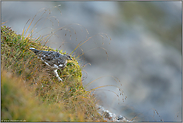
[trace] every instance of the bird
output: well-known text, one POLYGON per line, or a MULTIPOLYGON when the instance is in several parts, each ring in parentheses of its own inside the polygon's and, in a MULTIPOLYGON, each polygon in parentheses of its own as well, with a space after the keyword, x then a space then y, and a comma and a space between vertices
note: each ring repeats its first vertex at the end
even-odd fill
POLYGON ((58 79, 59 81, 63 81, 62 80, 59 76, 57 70, 60 69, 61 69, 61 70, 65 68, 67 61, 68 60, 72 60, 71 56, 66 54, 61 54, 57 52, 53 51, 48 51, 38 50, 34 48, 28 48, 36 54, 38 58, 42 60, 52 71, 53 69, 53 71, 55 75, 58 79))

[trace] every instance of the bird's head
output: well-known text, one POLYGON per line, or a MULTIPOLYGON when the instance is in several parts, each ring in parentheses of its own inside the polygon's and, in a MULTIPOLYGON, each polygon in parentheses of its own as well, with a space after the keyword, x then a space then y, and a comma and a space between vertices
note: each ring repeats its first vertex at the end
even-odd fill
POLYGON ((71 59, 70 55, 65 54, 64 56, 65 56, 67 60, 72 60, 72 57, 71 59))

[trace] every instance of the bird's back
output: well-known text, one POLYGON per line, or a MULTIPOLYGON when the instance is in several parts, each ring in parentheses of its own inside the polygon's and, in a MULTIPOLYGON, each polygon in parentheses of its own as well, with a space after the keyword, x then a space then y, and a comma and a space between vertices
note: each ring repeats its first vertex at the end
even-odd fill
POLYGON ((61 69, 65 67, 67 62, 67 60, 66 62, 67 58, 66 56, 61 54, 57 52, 51 51, 45 51, 39 50, 32 48, 29 49, 32 50, 38 57, 39 58, 46 64, 51 67, 54 68, 56 68, 61 69))
POLYGON ((30 48, 30 50, 34 52, 38 57, 39 58, 48 66, 52 69, 53 69, 56 76, 59 80, 59 81, 63 81, 62 80, 59 76, 57 72, 57 69, 62 69, 66 66, 67 60, 71 60, 73 59, 69 56, 71 55, 63 55, 57 52, 51 51, 46 51, 38 50, 34 48, 30 48))
POLYGON ((39 58, 43 60, 50 61, 56 59, 60 57, 62 57, 62 55, 60 53, 52 51, 45 51, 39 50, 32 48, 29 49, 32 50, 39 58))

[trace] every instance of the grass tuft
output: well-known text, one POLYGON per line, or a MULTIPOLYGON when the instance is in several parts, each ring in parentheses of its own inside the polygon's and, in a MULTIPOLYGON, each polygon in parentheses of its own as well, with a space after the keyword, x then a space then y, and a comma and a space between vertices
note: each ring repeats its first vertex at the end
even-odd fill
MULTIPOLYGON (((2 121, 13 121, 13 120, 30 122, 31 121, 37 122, 42 121, 65 121, 84 122, 88 121, 93 122, 100 121, 104 121, 102 117, 98 113, 95 107, 96 101, 92 95, 87 91, 83 87, 81 78, 82 74, 81 69, 76 59, 73 57, 73 61, 67 63, 67 67, 62 71, 58 71, 58 73, 63 80, 63 82, 58 82, 56 77, 52 75, 46 67, 44 63, 37 58, 29 49, 31 47, 38 49, 45 50, 49 50, 56 51, 47 46, 43 46, 38 42, 33 41, 29 38, 22 37, 22 35, 17 35, 10 27, 2 26, 1 29, 1 60, 2 94, 2 121)), ((56 50, 64 55, 61 50, 56 50)))

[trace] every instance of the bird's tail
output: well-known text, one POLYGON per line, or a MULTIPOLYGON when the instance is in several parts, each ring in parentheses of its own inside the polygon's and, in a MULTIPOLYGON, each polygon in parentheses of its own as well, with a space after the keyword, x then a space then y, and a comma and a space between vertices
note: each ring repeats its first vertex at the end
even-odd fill
POLYGON ((36 54, 40 51, 34 48, 28 48, 36 54))

